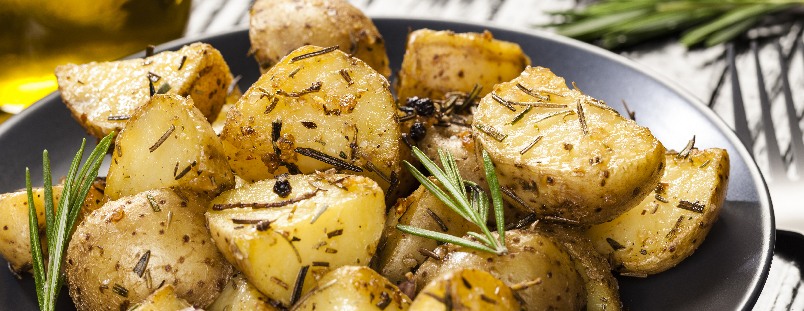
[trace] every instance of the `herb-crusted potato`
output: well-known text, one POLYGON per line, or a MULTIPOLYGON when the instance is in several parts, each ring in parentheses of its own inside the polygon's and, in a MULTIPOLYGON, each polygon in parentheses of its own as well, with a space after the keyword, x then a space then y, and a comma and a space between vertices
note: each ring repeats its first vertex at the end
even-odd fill
POLYGON ((521 303, 526 310, 581 310, 585 305, 586 294, 583 281, 579 275, 569 255, 561 244, 540 233, 521 230, 513 230, 505 232, 505 238, 508 254, 500 256, 492 253, 470 249, 450 244, 446 244, 436 249, 435 254, 439 259, 431 258, 424 262, 416 273, 415 277, 417 288, 422 288, 441 275, 460 269, 477 269, 487 271, 510 287, 519 289, 516 293, 522 298, 521 303))
POLYGON ((322 171, 333 167, 342 171, 369 176, 377 182, 390 198, 396 198, 394 189, 401 171, 399 127, 395 118, 396 108, 387 80, 361 61, 337 50, 311 46, 305 46, 294 51, 260 77, 230 111, 221 136, 226 154, 233 170, 248 182, 272 177, 284 173, 312 173, 317 170, 322 171))
POLYGON ((582 224, 594 224, 608 221, 639 203, 658 181, 664 167, 664 147, 646 128, 638 126, 635 122, 624 118, 605 104, 566 86, 564 79, 556 76, 547 68, 529 67, 517 78, 510 82, 498 84, 493 91, 482 99, 475 113, 473 122, 474 136, 494 161, 501 185, 511 190, 515 196, 504 196, 510 203, 539 215, 558 217, 582 224))
POLYGON ((85 218, 75 231, 67 249, 65 260, 65 272, 70 294, 79 310, 120 310, 144 299, 162 284, 172 284, 177 296, 196 306, 206 306, 215 299, 232 274, 232 268, 210 240, 210 232, 205 228, 204 213, 208 200, 189 191, 162 189, 150 191, 108 202, 85 218))
POLYGON ((204 310, 211 311, 276 311, 280 310, 277 306, 277 302, 273 301, 251 285, 240 273, 232 278, 215 301, 204 310))
POLYGON ((235 184, 234 176, 224 154, 223 148, 220 140, 202 114, 194 107, 192 98, 175 95, 154 95, 151 100, 135 112, 125 129, 117 136, 107 179, 106 195, 112 199, 136 194, 145 190, 172 187, 179 187, 198 192, 212 197, 225 190, 233 188, 235 184))
MULTIPOLYGON (((27 191, 22 190, 0 195, 0 254, 6 259, 12 272, 19 275, 32 269, 32 259, 30 249, 29 212, 27 191)), ((81 218, 101 206, 103 202, 103 189, 104 183, 100 180, 96 180, 87 195, 76 223, 79 223, 81 218)), ((45 229, 44 188, 33 188, 32 192, 36 209, 40 237, 43 253, 47 255, 45 229)), ((63 188, 63 185, 54 185, 53 190, 54 208, 57 209, 63 188)))
POLYGON ((384 242, 378 257, 377 270, 384 276, 396 284, 406 280, 405 274, 413 271, 428 258, 422 252, 432 251, 439 245, 438 241, 405 233, 395 228, 397 224, 407 225, 457 236, 463 236, 470 230, 477 230, 477 228, 458 214, 453 211, 423 186, 421 186, 408 197, 398 200, 396 206, 389 211, 383 236, 384 242))
POLYGON ((255 287, 272 299, 289 307, 296 282, 303 282, 303 293, 315 286, 318 278, 331 269, 346 265, 368 265, 376 250, 383 229, 385 206, 382 191, 373 180, 361 176, 321 173, 314 175, 294 175, 256 182, 223 193, 212 201, 212 205, 207 214, 208 225, 215 243, 229 261, 233 263, 255 287), (309 270, 307 274, 300 274, 301 270, 309 270), (307 277, 299 280, 300 275, 307 277))
POLYGON ((409 311, 452 310, 454 306, 461 306, 460 310, 484 311, 488 310, 507 311, 518 311, 522 309, 513 291, 504 283, 486 271, 473 269, 465 269, 451 272, 443 275, 429 283, 417 296, 411 305, 409 311))
POLYGON ((371 20, 358 9, 345 0, 258 0, 253 3, 250 13, 249 36, 253 53, 263 73, 292 51, 304 45, 331 46, 338 46, 340 50, 362 60, 382 75, 388 77, 391 73, 384 43, 381 35, 371 20))
POLYGON ((455 33, 451 31, 436 31, 428 29, 421 29, 409 33, 404 57, 399 75, 398 97, 403 100, 413 96, 435 98, 442 98, 447 92, 458 91, 469 93, 476 84, 482 87, 480 95, 484 95, 491 91, 495 84, 511 80, 516 77, 530 64, 530 60, 516 43, 493 39, 491 32, 477 33, 455 33))
POLYGON ((651 195, 646 196, 640 204, 611 221, 590 227, 586 233, 592 240, 597 251, 608 256, 616 270, 628 274, 641 276, 659 273, 675 266, 694 252, 703 241, 717 218, 726 195, 729 173, 729 158, 726 150, 713 148, 704 150, 694 149, 679 153, 670 153, 666 155, 667 167, 660 182, 651 195))
POLYGON ((176 296, 175 290, 171 284, 166 284, 155 291, 143 301, 137 304, 133 308, 127 309, 130 311, 156 311, 179 310, 184 311, 197 310, 190 304, 187 301, 176 296))
POLYGON ((364 310, 391 311, 396 310, 401 311, 408 310, 411 300, 387 279, 370 268, 363 266, 344 266, 327 273, 318 281, 318 285, 303 297, 291 310, 298 311, 305 310, 309 311, 318 310, 364 310))
POLYGON ((220 52, 208 44, 194 43, 179 50, 162 52, 143 59, 134 59, 100 63, 91 63, 80 65, 70 64, 57 67, 55 72, 62 98, 74 117, 92 136, 103 137, 113 131, 118 131, 124 127, 128 118, 134 113, 135 109, 150 101, 150 83, 152 82, 156 92, 192 97, 194 104, 208 120, 213 120, 224 103, 232 76, 220 52))

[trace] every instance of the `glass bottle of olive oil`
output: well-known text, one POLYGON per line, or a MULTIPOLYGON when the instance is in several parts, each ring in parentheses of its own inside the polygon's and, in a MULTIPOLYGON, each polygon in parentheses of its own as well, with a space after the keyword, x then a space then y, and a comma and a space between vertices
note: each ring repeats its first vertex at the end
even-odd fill
POLYGON ((191 0, 0 0, 0 20, 3 26, 0 32, 0 112, 0 121, 28 106, 57 88, 54 70, 56 66, 68 63, 85 63, 93 61, 107 61, 123 57, 143 49, 150 44, 159 44, 182 36, 189 18, 191 0))

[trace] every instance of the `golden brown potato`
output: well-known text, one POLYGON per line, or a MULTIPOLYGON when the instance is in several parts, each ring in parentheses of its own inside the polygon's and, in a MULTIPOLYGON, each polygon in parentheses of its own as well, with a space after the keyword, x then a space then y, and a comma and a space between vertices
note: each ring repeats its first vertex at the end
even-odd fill
POLYGON ((208 120, 213 120, 224 103, 228 87, 232 80, 232 75, 220 52, 208 44, 194 43, 179 50, 162 52, 143 59, 134 59, 100 63, 91 63, 80 65, 70 64, 57 67, 55 72, 62 98, 76 120, 91 134, 97 137, 103 137, 113 131, 120 131, 137 108, 148 102, 151 98, 149 83, 153 82, 154 90, 158 93, 174 94, 192 97, 194 104, 208 120))
POLYGON ((235 265, 254 286, 269 297, 289 307, 296 283, 303 285, 303 293, 309 291, 326 272, 344 265, 368 265, 375 252, 383 229, 385 206, 382 192, 373 180, 361 176, 321 173, 314 175, 289 175, 282 181, 272 179, 255 182, 223 193, 212 201, 212 205, 207 214, 208 225, 214 242, 229 261, 235 265), (300 274, 301 270, 309 270, 307 274, 300 274))
POLYGON ((306 46, 294 51, 260 77, 230 111, 221 136, 232 169, 248 182, 264 179, 284 173, 311 173, 333 168, 370 177, 378 183, 390 199, 398 197, 395 189, 401 172, 399 127, 395 117, 396 109, 387 80, 362 62, 340 51, 311 46, 306 46))
POLYGON ((363 266, 344 266, 330 272, 325 275, 318 281, 318 285, 302 298, 291 310, 298 311, 305 310, 309 311, 318 310, 375 310, 390 311, 394 310, 403 311, 408 309, 411 303, 410 299, 388 280, 370 268, 363 266))
POLYGON ((729 154, 723 149, 693 149, 687 153, 670 153, 666 155, 667 166, 661 181, 651 194, 645 197, 640 204, 609 222, 593 226, 585 233, 593 240, 596 250, 608 256, 615 269, 623 273, 639 276, 658 273, 673 267, 692 254, 703 241, 714 223, 717 219, 725 198, 729 174, 729 154))
POLYGON ((371 20, 346 0, 256 0, 251 8, 249 34, 253 53, 263 72, 279 62, 281 58, 303 45, 314 45, 327 47, 338 46, 340 50, 362 60, 383 76, 388 77, 391 73, 383 39, 371 20))
POLYGON ((466 269, 455 271, 442 275, 428 284, 417 296, 411 305, 409 310, 414 311, 445 310, 451 310, 457 306, 461 306, 460 310, 475 311, 485 311, 489 310, 504 311, 518 311, 522 309, 513 291, 504 283, 486 271, 473 269, 466 269))
POLYGON ((176 95, 155 95, 152 99, 135 112, 125 129, 117 136, 107 179, 106 195, 114 200, 124 196, 134 195, 146 190, 171 187, 177 187, 197 192, 212 197, 225 190, 233 188, 235 184, 234 176, 228 163, 220 140, 202 114, 194 107, 192 99, 176 95))
POLYGON ((582 224, 593 224, 608 221, 639 203, 658 181, 664 167, 664 147, 648 130, 625 118, 603 103, 567 87, 563 78, 557 77, 548 69, 540 67, 529 67, 517 78, 510 82, 498 84, 493 92, 483 98, 475 113, 473 122, 474 136, 494 161, 501 185, 511 190, 514 196, 504 196, 509 203, 542 216, 558 217, 582 224))
MULTIPOLYGON (((29 209, 26 189, 0 195, 0 254, 6 259, 12 272, 18 275, 31 270, 33 266, 30 248, 29 209)), ((80 223, 82 218, 101 206, 103 202, 104 183, 99 179, 90 188, 79 215, 76 224, 80 223)), ((47 254, 47 246, 45 230, 44 188, 34 188, 32 192, 35 204, 43 254, 47 254)), ((62 184, 53 187, 54 210, 57 209, 63 188, 62 184)))
POLYGON ((409 34, 401 69, 399 74, 398 97, 403 100, 414 96, 441 99, 447 92, 458 91, 469 93, 476 84, 482 87, 480 95, 484 95, 490 92, 495 84, 511 80, 516 77, 530 64, 530 60, 516 43, 493 39, 491 32, 477 33, 455 33, 451 31, 435 31, 427 29, 415 30, 409 34))
POLYGON ((162 284, 173 284, 177 296, 196 306, 206 306, 216 298, 232 274, 232 268, 213 244, 203 216, 208 201, 191 192, 163 189, 149 191, 110 202, 86 217, 73 234, 65 255, 65 272, 70 294, 79 310, 119 310, 144 299, 162 284))
POLYGON ((561 244, 540 233, 521 230, 511 230, 505 232, 505 240, 509 253, 501 256, 492 253, 446 244, 436 249, 435 254, 440 260, 431 258, 424 262, 415 275, 416 287, 420 289, 441 275, 460 269, 476 269, 487 271, 510 287, 514 288, 519 296, 523 307, 528 310, 581 310, 586 304, 586 295, 583 280, 573 264, 572 259, 561 244))
POLYGON ((204 309, 208 311, 275 311, 282 310, 278 307, 278 303, 272 300, 260 292, 240 274, 232 278, 214 302, 204 309))
POLYGON ((130 311, 170 311, 172 310, 177 311, 179 310, 184 311, 197 310, 190 304, 187 301, 176 296, 175 290, 171 284, 166 284, 155 291, 143 301, 128 309, 130 311))

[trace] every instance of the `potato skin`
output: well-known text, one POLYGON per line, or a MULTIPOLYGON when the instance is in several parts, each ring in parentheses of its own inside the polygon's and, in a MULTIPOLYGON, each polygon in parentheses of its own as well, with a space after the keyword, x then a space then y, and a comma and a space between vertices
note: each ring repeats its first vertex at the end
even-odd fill
POLYGON ((434 252, 443 260, 427 259, 415 274, 416 288, 423 288, 438 276, 457 270, 470 268, 487 271, 507 285, 512 286, 526 282, 534 282, 531 286, 517 292, 522 299, 521 304, 527 310, 542 310, 546 309, 565 310, 580 310, 586 305, 584 284, 570 257, 561 244, 540 233, 523 230, 506 231, 505 240, 509 253, 501 256, 486 252, 469 249, 449 244, 442 245, 434 252))
POLYGON ((506 200, 520 208, 544 216, 560 217, 584 225, 608 221, 639 203, 658 181, 664 168, 664 147, 648 130, 625 118, 603 103, 567 87, 564 79, 556 76, 547 68, 529 67, 517 79, 496 85, 493 92, 483 98, 474 115, 474 136, 494 161, 501 185, 510 189, 520 200, 505 196, 506 200), (515 122, 513 121, 527 109, 522 103, 539 103, 515 122), (507 102, 510 108, 506 107, 501 101, 507 102))
POLYGON ((457 91, 469 93, 476 84, 482 87, 480 95, 482 96, 490 92, 495 84, 511 80, 516 77, 530 64, 530 60, 516 43, 493 39, 491 32, 477 33, 455 33, 451 31, 436 31, 428 29, 421 29, 409 33, 404 57, 399 75, 398 97, 402 101, 414 96, 441 99, 448 92, 457 91))
POLYGON ((640 204, 611 221, 593 226, 586 231, 586 235, 592 240, 597 251, 607 256, 615 269, 622 273, 640 276, 655 274, 670 269, 692 254, 701 244, 717 219, 726 196, 729 176, 729 156, 725 149, 712 148, 703 150, 692 149, 686 157, 681 157, 675 153, 667 153, 666 158, 667 167, 659 184, 650 195, 646 196, 640 204), (686 201, 690 206, 682 208, 682 200, 686 201))
POLYGON ((392 283, 374 270, 364 266, 343 266, 326 274, 318 281, 319 285, 314 288, 290 309, 296 311, 309 310, 366 310, 389 311, 396 310, 401 311, 408 310, 411 300, 392 283))
POLYGON ((411 305, 409 310, 414 311, 443 310, 452 310, 451 306, 461 305, 461 310, 470 310, 479 311, 484 310, 509 311, 517 311, 522 310, 519 302, 510 287, 486 271, 474 269, 455 270, 443 275, 428 284, 417 296, 411 305))
POLYGON ((391 73, 384 43, 381 35, 370 19, 358 9, 345 0, 256 0, 252 6, 250 13, 249 37, 255 58, 260 65, 261 72, 278 63, 280 59, 292 51, 304 45, 314 45, 328 47, 337 45, 340 50, 362 60, 385 77, 389 77, 391 73))
POLYGON ((106 195, 112 199, 136 194, 146 190, 171 187, 177 187, 197 192, 212 197, 225 190, 233 188, 235 184, 234 175, 226 159, 221 141, 200 111, 194 106, 192 98, 175 95, 158 94, 153 96, 150 101, 138 109, 129 121, 125 129, 117 136, 107 179, 106 195))
POLYGON ((206 306, 215 299, 232 274, 232 268, 210 240, 210 235, 205 226, 203 213, 208 201, 190 192, 163 189, 149 191, 110 202, 86 217, 75 231, 68 247, 65 262, 65 272, 70 294, 79 310, 118 310, 144 299, 163 283, 173 285, 178 296, 196 306, 206 306), (144 257, 148 259, 141 276, 137 274, 136 267, 144 257), (119 294, 121 288, 125 289, 126 295, 119 294))
POLYGON ((113 131, 119 132, 126 124, 125 117, 133 114, 135 109, 150 101, 149 81, 154 81, 154 86, 157 91, 166 87, 166 93, 192 97, 195 105, 208 120, 214 120, 225 101, 228 87, 232 80, 232 76, 228 67, 220 52, 207 44, 195 43, 174 51, 162 52, 143 59, 134 59, 100 63, 91 63, 79 65, 70 64, 57 67, 55 71, 62 99, 70 110, 73 116, 91 135, 101 138, 113 131))

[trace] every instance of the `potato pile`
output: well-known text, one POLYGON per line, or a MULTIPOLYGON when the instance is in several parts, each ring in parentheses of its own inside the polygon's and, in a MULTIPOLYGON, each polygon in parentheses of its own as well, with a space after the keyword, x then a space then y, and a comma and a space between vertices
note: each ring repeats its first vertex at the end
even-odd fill
MULTIPOLYGON (((249 36, 263 75, 240 96, 230 85, 233 76, 218 50, 201 43, 139 59, 58 67, 57 74, 64 101, 87 132, 98 137, 118 130, 105 183, 99 181, 87 199, 66 254, 65 273, 69 292, 79 310, 156 310, 194 308, 214 310, 445 310, 462 307, 471 310, 622 310, 614 272, 642 277, 668 270, 693 253, 703 241, 722 207, 728 183, 729 155, 722 149, 697 150, 692 143, 680 151, 668 151, 649 130, 567 83, 548 69, 534 66, 517 44, 494 39, 492 33, 457 33, 424 29, 411 32, 393 95, 385 43, 370 19, 343 0, 258 0, 253 4, 249 36), (506 252, 496 254, 398 231, 399 224, 478 241, 474 225, 414 179, 402 161, 419 165, 410 154, 415 146, 436 162, 439 149, 453 154, 466 185, 490 192, 480 152, 488 152, 504 198, 506 252), (228 96, 236 98, 219 117, 228 96), (218 119, 220 134, 209 123, 218 119)), ((31 269, 25 193, 0 195, 0 252, 18 275, 31 269)), ((496 232, 491 216, 487 227, 496 232)), ((447 187, 433 177, 436 187, 447 187)))

